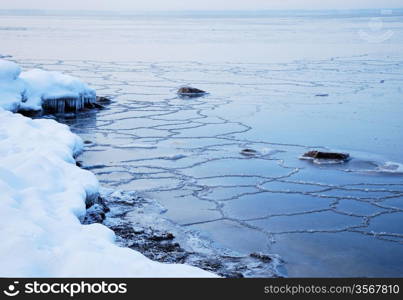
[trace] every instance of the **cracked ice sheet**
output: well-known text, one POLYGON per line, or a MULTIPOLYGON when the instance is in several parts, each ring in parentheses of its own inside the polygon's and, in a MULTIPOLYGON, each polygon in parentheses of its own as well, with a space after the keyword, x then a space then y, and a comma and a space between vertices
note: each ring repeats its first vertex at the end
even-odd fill
MULTIPOLYGON (((399 83, 395 77, 403 75, 400 68, 402 60, 390 58, 384 61, 368 61, 364 59, 347 58, 328 61, 308 61, 285 65, 273 64, 259 65, 180 63, 155 63, 152 69, 145 64, 133 62, 124 64, 104 63, 68 62, 87 74, 90 82, 92 74, 98 74, 96 82, 106 87, 115 101, 108 109, 97 115, 86 115, 67 121, 73 130, 92 142, 81 157, 85 166, 100 166, 93 170, 100 174, 101 184, 114 188, 147 190, 151 198, 158 199, 168 210, 165 215, 180 224, 205 232, 217 242, 239 251, 249 252, 256 251, 279 253, 287 263, 286 268, 290 276, 323 275, 373 276, 388 274, 401 275, 395 267, 396 258, 402 246, 401 234, 395 227, 386 225, 391 217, 396 224, 402 224, 402 178, 399 172, 399 156, 395 149, 402 148, 401 123, 395 115, 400 114, 402 107, 392 96, 399 94, 399 83), (236 83, 226 81, 224 75, 204 78, 202 84, 212 87, 210 96, 191 100, 175 98, 175 89, 196 70, 201 73, 221 72, 237 79, 236 83), (334 148, 352 153, 353 159, 345 165, 318 165, 305 161, 299 161, 298 157, 313 146, 328 149, 334 148), (119 69, 126 70, 134 68, 148 77, 159 78, 159 85, 165 85, 167 94, 161 97, 161 89, 153 91, 154 81, 135 86, 139 73, 131 78, 130 72, 124 72, 124 78, 119 78, 119 69), (340 257, 343 246, 365 250, 371 248, 365 260, 358 257, 360 251, 349 251, 348 260, 357 263, 348 273, 345 264, 337 264, 335 257, 340 257), (242 157, 239 152, 247 147, 258 150, 257 158, 242 157), (353 129, 373 122, 383 125, 375 130, 353 129), (315 93, 325 90, 331 94, 328 98, 314 97, 315 93), (382 103, 379 116, 370 112, 377 103, 382 103), (331 239, 344 241, 341 245, 324 246, 331 239), (388 82, 387 86, 378 84, 379 74, 388 82), (324 247, 329 252, 324 260, 320 257, 324 247), (363 67, 368 74, 361 78, 358 71, 363 67), (345 75, 357 72, 345 83, 345 75), (174 77, 166 75, 175 73, 175 68, 182 70, 174 77), (324 65, 327 71, 314 76, 324 65), (397 166, 388 170, 388 160, 397 166), (375 249, 387 254, 381 257, 375 249), (291 253, 298 256, 298 261, 292 258, 291 253)), ((41 67, 52 69, 52 62, 41 67)))

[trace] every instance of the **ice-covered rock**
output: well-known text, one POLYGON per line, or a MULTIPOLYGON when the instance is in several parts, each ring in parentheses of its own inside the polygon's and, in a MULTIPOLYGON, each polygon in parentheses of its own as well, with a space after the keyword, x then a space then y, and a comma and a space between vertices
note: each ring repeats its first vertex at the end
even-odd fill
POLYGON ((96 95, 95 91, 82 81, 74 77, 57 72, 46 71, 37 69, 21 72, 21 68, 16 64, 12 62, 0 59, 0 107, 12 111, 24 110, 25 111, 36 111, 43 110, 54 113, 76 112, 86 107, 91 107, 95 106, 96 100, 96 95))
POLYGON ((57 72, 52 72, 36 69, 25 72, 23 72, 20 77, 26 82, 27 86, 25 95, 28 101, 22 103, 21 108, 23 109, 42 108, 47 111, 56 113, 71 112, 76 112, 96 101, 96 94, 94 90, 77 78, 57 72))

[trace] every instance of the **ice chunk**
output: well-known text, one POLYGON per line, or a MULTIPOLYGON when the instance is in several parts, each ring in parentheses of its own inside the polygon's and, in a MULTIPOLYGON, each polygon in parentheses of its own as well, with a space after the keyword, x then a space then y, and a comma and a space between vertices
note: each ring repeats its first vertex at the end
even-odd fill
POLYGON ((25 72, 21 72, 21 68, 13 62, 0 59, 0 107, 12 111, 25 110, 27 111, 44 109, 48 111, 57 113, 70 112, 76 112, 86 107, 92 107, 96 101, 96 95, 95 91, 82 81, 74 77, 57 72, 53 72, 36 69, 25 72))
POLYGON ((20 76, 27 84, 26 96, 28 100, 20 106, 23 108, 30 109, 34 107, 42 106, 44 110, 57 113, 70 112, 76 112, 91 104, 96 102, 96 95, 95 91, 82 81, 74 77, 56 72, 52 72, 36 69, 24 72, 20 76))

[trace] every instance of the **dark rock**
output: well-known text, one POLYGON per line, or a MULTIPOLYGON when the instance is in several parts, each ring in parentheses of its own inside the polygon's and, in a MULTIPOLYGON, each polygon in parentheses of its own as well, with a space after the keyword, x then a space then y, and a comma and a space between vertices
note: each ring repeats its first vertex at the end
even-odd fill
POLYGON ((113 101, 112 100, 106 97, 102 96, 96 96, 96 103, 102 104, 104 105, 109 104, 113 101))
POLYGON ((77 118, 77 114, 73 112, 67 112, 63 114, 63 118, 67 120, 71 119, 75 119, 77 118))
POLYGON ((315 151, 310 151, 305 153, 303 156, 303 157, 308 158, 318 159, 335 160, 345 161, 349 159, 349 154, 345 153, 328 152, 324 152, 313 150, 315 151))
POLYGON ((104 105, 97 103, 93 103, 94 108, 101 109, 105 109, 106 107, 104 105))
POLYGON ((242 151, 239 153, 245 156, 255 156, 259 153, 256 150, 247 148, 247 149, 240 150, 242 151))
POLYGON ((99 196, 92 199, 87 199, 86 202, 86 209, 88 209, 93 206, 96 205, 98 205, 102 207, 105 212, 109 212, 109 209, 106 204, 102 197, 99 196))
POLYGON ((264 262, 271 262, 272 260, 273 259, 269 256, 265 254, 261 253, 251 253, 250 256, 251 257, 258 259, 264 262))
POLYGON ((31 118, 37 118, 42 116, 42 111, 40 110, 25 110, 21 109, 17 112, 24 116, 31 118))
POLYGON ((89 103, 85 105, 85 109, 87 110, 92 109, 103 109, 107 108, 103 105, 96 102, 92 102, 94 103, 89 103))
POLYGON ((199 97, 204 95, 208 93, 204 91, 196 88, 190 87, 181 87, 178 91, 177 93, 181 96, 190 97, 199 97))
POLYGON ((173 241, 174 235, 168 232, 163 232, 149 228, 147 230, 138 228, 128 227, 119 225, 111 227, 111 228, 117 235, 125 240, 128 247, 135 250, 139 251, 151 259, 162 262, 175 263, 184 263, 189 254, 181 247, 179 243, 173 241))
POLYGON ((92 142, 88 140, 86 140, 85 139, 84 144, 88 144, 86 145, 91 144, 92 144, 92 142))
POLYGON ((386 80, 381 80, 380 83, 384 83, 385 81, 386 80))
POLYGON ((180 247, 179 243, 169 243, 171 242, 166 243, 163 242, 158 244, 158 248, 166 252, 172 252, 176 251, 179 252, 183 252, 184 250, 180 247))
POLYGON ((101 110, 106 108, 106 105, 108 105, 113 101, 109 99, 109 98, 101 96, 96 96, 96 100, 91 102, 87 102, 85 105, 85 108, 88 109, 97 109, 101 110))
POLYGON ((206 270, 215 271, 223 266, 219 259, 215 258, 209 258, 211 259, 207 259, 199 260, 198 263, 200 267, 206 270))
POLYGON ((80 167, 81 169, 82 165, 82 162, 78 161, 76 161, 76 166, 80 167))
POLYGON ((110 226, 111 229, 119 236, 125 239, 132 239, 137 233, 129 226, 119 225, 115 225, 117 226, 110 226))
POLYGON ((96 204, 87 209, 86 214, 82 223, 85 224, 101 223, 104 221, 105 217, 105 210, 103 206, 98 204, 96 204))
POLYGON ((243 278, 245 277, 242 273, 238 272, 223 272, 218 274, 226 278, 243 278))
POLYGON ((317 94, 314 96, 319 97, 327 97, 330 95, 328 94, 317 94))
POLYGON ((170 240, 174 239, 174 235, 171 233, 167 232, 163 232, 161 233, 157 233, 150 237, 151 240, 156 241, 170 240))

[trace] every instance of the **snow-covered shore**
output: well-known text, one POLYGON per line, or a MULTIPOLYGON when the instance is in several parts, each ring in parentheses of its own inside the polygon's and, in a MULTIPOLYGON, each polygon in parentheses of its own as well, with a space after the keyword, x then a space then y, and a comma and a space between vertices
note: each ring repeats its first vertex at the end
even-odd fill
POLYGON ((63 87, 72 85, 79 89, 87 86, 72 77, 54 73, 49 75, 56 80, 50 85, 41 86, 36 80, 50 82, 48 74, 37 71, 20 76, 21 69, 13 63, 0 61, 0 237, 2 242, 0 246, 0 276, 5 277, 164 277, 213 277, 213 274, 191 266, 174 264, 164 264, 152 261, 136 251, 116 245, 114 232, 100 224, 83 225, 81 221, 86 211, 85 200, 98 195, 98 181, 93 174, 76 166, 74 156, 82 151, 83 143, 79 137, 70 132, 69 128, 52 120, 42 119, 34 120, 12 112, 27 104, 34 106, 39 105, 42 93, 33 93, 32 91, 46 90, 58 96, 62 96, 63 87), (68 78, 68 83, 62 81, 68 78))

